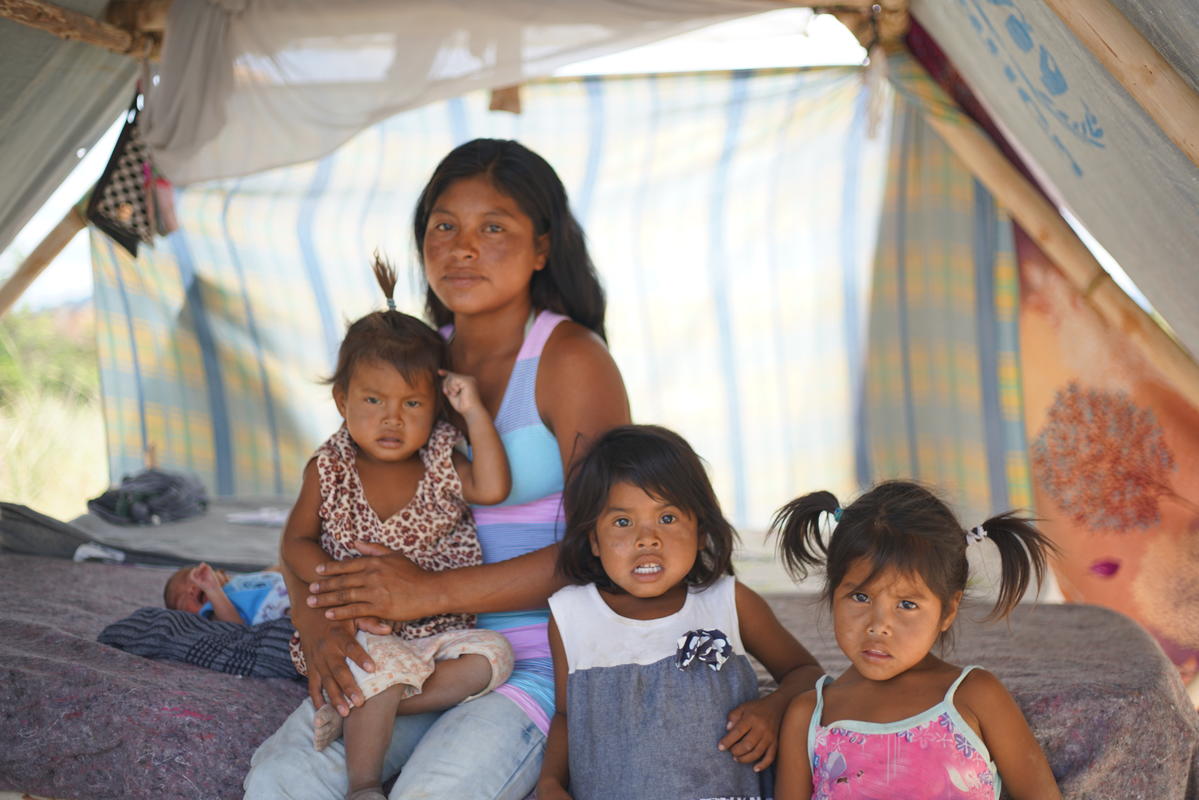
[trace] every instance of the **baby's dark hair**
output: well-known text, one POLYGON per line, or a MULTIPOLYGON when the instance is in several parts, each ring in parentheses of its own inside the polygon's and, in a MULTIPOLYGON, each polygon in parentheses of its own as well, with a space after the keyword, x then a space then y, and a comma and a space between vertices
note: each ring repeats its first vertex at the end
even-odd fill
POLYGON ((951 599, 966 588, 969 567, 965 548, 971 539, 989 538, 998 548, 1002 566, 998 597, 988 618, 1001 618, 1010 613, 1023 595, 1034 573, 1039 588, 1048 556, 1056 553, 1056 548, 1028 519, 1010 511, 994 516, 967 533, 944 501, 928 488, 909 481, 892 480, 878 484, 842 510, 836 497, 828 491, 813 492, 791 501, 776 513, 771 529, 786 570, 797 579, 805 578, 810 568, 824 562, 827 571, 823 597, 828 602, 853 562, 867 557, 873 566, 867 584, 883 569, 894 567, 902 573, 919 575, 947 609, 951 599), (820 527, 822 513, 837 521, 827 544, 822 538, 820 527))
POLYGON ((430 378, 436 399, 438 419, 444 417, 446 408, 440 388, 439 370, 448 366, 448 350, 442 337, 422 320, 394 309, 394 292, 397 276, 392 265, 376 253, 371 267, 390 307, 386 310, 371 312, 350 324, 339 348, 336 369, 326 381, 337 391, 346 392, 355 367, 361 362, 378 361, 394 366, 409 384, 414 384, 423 374, 430 378))
POLYGON ((665 428, 654 425, 628 425, 615 428, 602 435, 571 470, 564 489, 565 531, 559 552, 558 570, 574 584, 594 583, 606 589, 620 591, 604 571, 600 561, 591 551, 590 537, 608 501, 610 491, 616 483, 627 482, 695 517, 703 546, 685 581, 689 585, 706 588, 722 575, 733 575, 732 552, 737 542, 737 534, 722 513, 701 459, 681 436, 665 428))

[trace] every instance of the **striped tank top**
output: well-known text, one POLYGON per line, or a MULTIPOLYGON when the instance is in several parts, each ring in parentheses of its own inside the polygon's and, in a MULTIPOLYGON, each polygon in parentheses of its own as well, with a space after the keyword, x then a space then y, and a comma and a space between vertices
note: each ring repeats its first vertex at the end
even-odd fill
MULTIPOLYGON (((532 321, 514 365, 495 422, 508 459, 513 489, 505 501, 495 506, 472 506, 485 565, 506 560, 546 547, 561 539, 563 519, 561 505, 563 474, 558 442, 541 420, 535 401, 536 380, 542 349, 555 327, 567 317, 548 311, 540 311, 532 321)), ((553 666, 547 638, 548 608, 478 615, 477 626, 502 632, 512 645, 516 663, 509 681, 495 690, 515 702, 545 734, 554 711, 553 666)), ((452 325, 441 329, 444 337, 452 335, 452 325)))

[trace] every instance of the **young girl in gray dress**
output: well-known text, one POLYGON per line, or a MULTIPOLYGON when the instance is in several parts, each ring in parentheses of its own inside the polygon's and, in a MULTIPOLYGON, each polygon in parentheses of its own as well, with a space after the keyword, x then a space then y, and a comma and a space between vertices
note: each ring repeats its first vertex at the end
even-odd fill
POLYGON ((554 665, 558 709, 552 719, 538 791, 539 800, 652 797, 661 800, 768 797, 767 769, 775 759, 779 726, 790 699, 813 686, 821 670, 813 657, 779 622, 761 597, 735 580, 730 559, 737 535, 722 514, 702 464, 690 446, 674 432, 655 426, 624 426, 607 432, 572 470, 563 495, 567 526, 560 549, 559 569, 572 584, 552 595, 549 636, 554 665), (755 656, 776 679, 779 689, 761 698, 748 654, 755 656))

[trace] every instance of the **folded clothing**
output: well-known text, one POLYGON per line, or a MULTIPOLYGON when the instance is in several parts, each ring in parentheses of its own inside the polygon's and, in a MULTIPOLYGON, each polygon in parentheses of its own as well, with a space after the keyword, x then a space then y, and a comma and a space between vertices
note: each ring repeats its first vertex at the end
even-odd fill
POLYGON ((179 661, 226 673, 245 676, 300 678, 289 655, 288 644, 294 632, 290 619, 282 618, 248 626, 208 619, 183 611, 145 606, 127 617, 104 628, 97 638, 99 642, 143 657, 179 661))
POLYGON ((112 524, 154 525, 184 519, 205 513, 208 503, 207 493, 202 483, 194 477, 157 469, 148 469, 134 475, 123 477, 121 484, 88 501, 88 510, 112 524))

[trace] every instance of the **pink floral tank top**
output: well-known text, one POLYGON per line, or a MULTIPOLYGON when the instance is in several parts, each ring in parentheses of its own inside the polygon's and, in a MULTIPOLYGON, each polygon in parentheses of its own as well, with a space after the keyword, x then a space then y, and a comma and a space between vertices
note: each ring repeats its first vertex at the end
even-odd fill
MULTIPOLYGON (((353 541, 360 539, 381 544, 406 556, 426 571, 437 571, 481 564, 482 555, 471 510, 462 495, 461 481, 452 463, 454 448, 463 439, 461 432, 442 420, 436 423, 426 445, 419 452, 425 471, 410 502, 387 520, 381 520, 366 499, 356 466, 357 448, 344 425, 315 452, 321 499, 319 510, 322 549, 338 562, 359 556, 353 541)), ((396 621, 395 634, 405 639, 417 639, 452 630, 473 628, 474 614, 442 614, 415 620, 396 621)), ((306 674, 306 666, 297 634, 290 642, 290 654, 299 673, 306 674)))
POLYGON ((928 710, 894 723, 876 723, 853 720, 838 720, 825 727, 822 723, 824 685, 832 679, 826 675, 817 683, 817 703, 809 726, 808 747, 813 779, 813 800, 896 798, 908 800, 997 800, 1000 795, 1000 778, 985 745, 952 704, 954 695, 965 676, 976 667, 967 665, 948 690, 943 700, 928 710))

